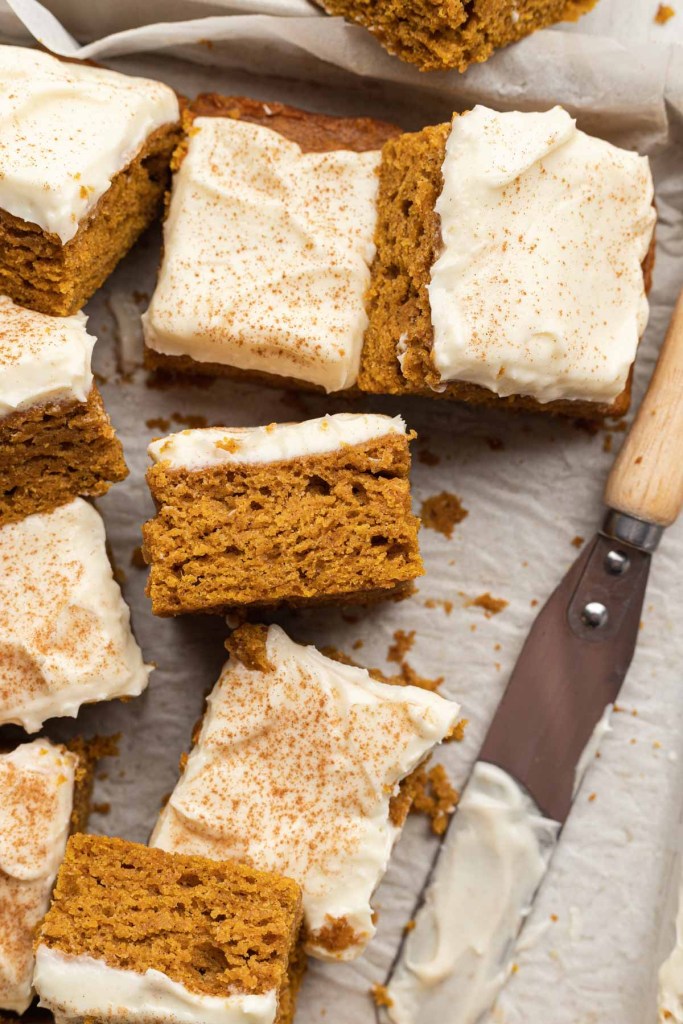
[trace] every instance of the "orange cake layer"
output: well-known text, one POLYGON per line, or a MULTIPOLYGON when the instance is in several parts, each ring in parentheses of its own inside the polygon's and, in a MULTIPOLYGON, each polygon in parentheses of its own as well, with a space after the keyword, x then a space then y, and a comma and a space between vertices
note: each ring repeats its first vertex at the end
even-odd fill
POLYGON ((186 612, 219 612, 232 607, 348 601, 361 602, 405 592, 423 571, 417 543, 418 519, 411 514, 408 436, 391 435, 326 453, 270 463, 236 463, 195 470, 170 468, 161 461, 148 471, 148 482, 157 507, 157 515, 143 527, 144 555, 151 567, 148 589, 155 615, 174 615, 186 612))
MULTIPOLYGON (((300 146, 304 153, 318 153, 346 150, 360 153, 380 149, 387 140, 400 134, 400 129, 388 123, 369 118, 337 117, 308 111, 276 102, 264 102, 249 98, 208 93, 199 95, 184 112, 183 121, 186 132, 191 134, 194 117, 220 117, 249 122, 272 130, 300 146)), ((247 379, 275 386, 309 390, 322 390, 318 386, 292 376, 281 376, 255 370, 247 370, 221 363, 197 360, 188 355, 172 355, 145 348, 145 363, 148 368, 186 375, 224 376, 239 379, 247 379)), ((182 141, 174 154, 172 167, 176 171, 181 164, 187 148, 187 141, 182 141)))
MULTIPOLYGON (((150 970, 159 972, 191 993, 201 996, 259 995, 273 991, 279 994, 278 1024, 288 1024, 294 1010, 290 991, 295 973, 301 974, 301 959, 295 952, 301 921, 301 892, 296 882, 234 862, 168 853, 118 839, 80 835, 71 839, 59 874, 51 907, 37 938, 38 957, 43 947, 69 958, 85 956, 114 969, 142 974, 150 970)), ((43 1001, 50 1002, 50 993, 41 987, 39 974, 35 980, 43 1001)))
MULTIPOLYGON (((362 354, 358 385, 362 391, 381 394, 417 394, 435 398, 461 400, 470 403, 594 419, 621 416, 628 410, 631 396, 631 377, 622 393, 610 404, 576 400, 558 400, 542 403, 527 395, 499 396, 485 387, 463 381, 453 381, 443 385, 431 358, 434 333, 428 289, 432 268, 442 248, 440 222, 435 206, 443 187, 442 171, 451 124, 445 123, 389 140, 383 148, 378 204, 377 249, 367 301, 369 321, 362 354), (399 338, 406 350, 400 365, 397 348, 399 338)), ((654 238, 643 266, 645 289, 649 291, 655 252, 654 238)))
POLYGON ((50 511, 79 495, 94 497, 104 494, 112 483, 124 479, 128 472, 123 455, 122 447, 106 412, 97 386, 93 384, 86 403, 74 399, 35 405, 0 418, 0 525, 19 520, 30 514, 50 511))
POLYGON ((180 136, 179 125, 166 125, 151 134, 142 148, 128 166, 115 175, 110 186, 71 240, 63 244, 58 236, 0 209, 0 294, 6 294, 23 306, 51 315, 66 316, 78 311, 104 282, 141 234, 160 213, 164 194, 169 182, 169 167, 171 156, 180 136))
POLYGON ((595 5, 596 0, 447 0, 438 4, 430 0, 316 0, 328 13, 341 16, 359 23, 369 29, 389 52, 408 62, 418 65, 421 70, 440 70, 454 68, 462 72, 471 64, 486 61, 495 50, 518 40, 541 28, 563 20, 576 20, 595 5))

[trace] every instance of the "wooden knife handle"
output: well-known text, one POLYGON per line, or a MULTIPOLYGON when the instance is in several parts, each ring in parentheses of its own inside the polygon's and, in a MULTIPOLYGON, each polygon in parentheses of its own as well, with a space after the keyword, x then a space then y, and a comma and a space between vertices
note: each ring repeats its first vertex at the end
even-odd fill
POLYGON ((605 491, 605 502, 612 509, 664 527, 675 521, 683 505, 683 292, 680 292, 661 351, 645 397, 609 475, 605 491))

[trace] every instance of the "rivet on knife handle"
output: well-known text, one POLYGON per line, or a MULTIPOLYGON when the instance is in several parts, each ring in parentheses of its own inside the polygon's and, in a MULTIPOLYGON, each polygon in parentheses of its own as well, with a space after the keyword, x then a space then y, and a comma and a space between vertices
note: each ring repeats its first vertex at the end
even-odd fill
POLYGON ((605 500, 609 508, 644 522, 664 527, 671 525, 677 518, 683 503, 683 292, 677 302, 648 390, 609 476, 605 491, 605 500))

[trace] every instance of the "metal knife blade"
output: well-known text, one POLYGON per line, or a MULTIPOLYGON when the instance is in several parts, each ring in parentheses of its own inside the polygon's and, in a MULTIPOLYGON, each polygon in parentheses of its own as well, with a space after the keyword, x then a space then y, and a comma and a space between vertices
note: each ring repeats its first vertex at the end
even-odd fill
POLYGON ((542 813, 558 822, 564 822, 571 807, 577 764, 606 706, 615 701, 631 661, 635 649, 651 557, 650 553, 619 543, 600 532, 585 549, 541 610, 528 636, 478 757, 503 769, 527 790, 542 813))

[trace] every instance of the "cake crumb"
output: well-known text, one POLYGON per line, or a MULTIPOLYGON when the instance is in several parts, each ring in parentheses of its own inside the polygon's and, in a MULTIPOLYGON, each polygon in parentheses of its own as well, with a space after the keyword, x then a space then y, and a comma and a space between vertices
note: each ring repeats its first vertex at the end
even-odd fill
POLYGON ((387 655, 387 661, 396 663, 400 665, 403 661, 406 654, 413 648, 416 630, 406 631, 399 629, 394 632, 394 643, 390 645, 387 655))
POLYGON ((166 434, 170 428, 170 420, 164 417, 155 417, 147 419, 145 422, 148 429, 157 429, 166 434))
POLYGON ((104 816, 109 814, 111 810, 111 804, 108 802, 102 802, 100 803, 93 803, 91 806, 91 811, 94 813, 99 814, 104 816))
POLYGON ((584 544, 585 538, 577 534, 571 541, 572 546, 578 549, 584 544))
POLYGON ((450 731, 444 738, 443 743, 457 742, 463 742, 465 735, 465 730, 470 721, 466 718, 462 718, 456 722, 450 731))
POLYGON ((505 447, 504 443, 502 439, 498 437, 486 437, 485 439, 488 446, 491 450, 496 451, 503 450, 505 447))
POLYGON ((147 564, 144 558, 141 545, 137 547, 133 549, 130 559, 130 566, 141 569, 145 569, 147 564))
POLYGON ((613 433, 607 433, 603 440, 603 451, 606 453, 611 453, 613 445, 613 433))
POLYGON ((459 793, 451 784, 443 765, 437 764, 428 770, 424 768, 420 769, 416 777, 415 791, 410 813, 423 813, 430 819, 432 832, 439 836, 445 833, 449 819, 456 807, 459 799, 459 793))
POLYGON ((508 606, 509 602, 505 599, 493 597, 489 592, 486 592, 467 602, 467 607, 479 607, 483 609, 487 618, 500 613, 508 606))
POLYGON ((371 988, 371 994, 376 1006, 390 1008, 394 1005, 393 1001, 388 992, 386 986, 379 984, 374 984, 371 988))
POLYGON ((355 650, 360 650, 364 645, 364 641, 361 639, 357 639, 352 645, 352 649, 355 650))
POLYGON ((453 609, 453 601, 442 599, 435 599, 431 598, 424 601, 424 606, 429 609, 434 609, 440 607, 442 608, 446 615, 450 615, 453 609))
POLYGON ((426 528, 435 530, 450 539, 453 533, 454 527, 461 522, 468 516, 469 512, 462 504, 457 495, 444 491, 439 494, 430 497, 423 501, 421 509, 421 517, 426 528))
POLYGON ((660 3, 655 14, 654 19, 655 23, 662 25, 666 24, 676 13, 674 8, 667 4, 660 3))
POLYGON ((215 442, 215 447, 233 454, 239 450, 240 444, 235 438, 225 438, 215 442))
POLYGON ((403 929, 404 933, 408 933, 414 930, 416 926, 416 922, 414 918, 410 918, 406 923, 403 929))
POLYGON ((424 448, 418 451, 418 461, 423 464, 429 466, 436 466, 441 462, 440 457, 426 448, 424 448))
POLYGON ((253 625, 245 624, 225 641, 225 646, 231 657, 239 661, 250 671, 268 672, 273 671, 274 667, 268 659, 266 647, 267 633, 267 627, 259 625, 253 625))
POLYGON ((170 416, 173 423, 184 426, 190 429, 198 429, 205 428, 208 422, 206 417, 202 415, 186 414, 175 412, 170 416))

